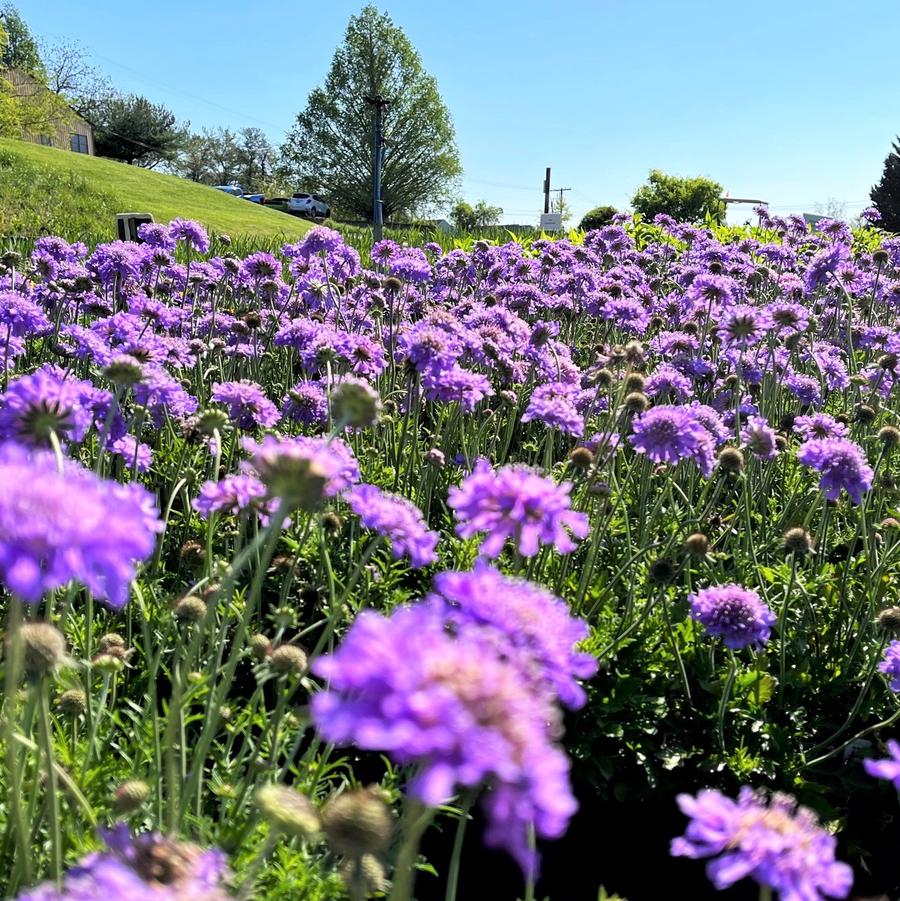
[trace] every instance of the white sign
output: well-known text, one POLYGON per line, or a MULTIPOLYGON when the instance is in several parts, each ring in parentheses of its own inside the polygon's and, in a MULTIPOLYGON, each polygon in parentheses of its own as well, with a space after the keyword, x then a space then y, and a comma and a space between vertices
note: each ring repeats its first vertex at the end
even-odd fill
POLYGON ((562 224, 561 213, 543 213, 540 218, 540 227, 543 232, 554 232, 562 230, 562 224))

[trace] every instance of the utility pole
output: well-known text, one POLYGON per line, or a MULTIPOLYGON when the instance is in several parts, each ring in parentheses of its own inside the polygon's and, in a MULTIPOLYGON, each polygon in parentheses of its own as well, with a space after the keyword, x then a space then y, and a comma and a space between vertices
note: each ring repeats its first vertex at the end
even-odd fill
POLYGON ((563 202, 563 196, 564 192, 573 190, 567 187, 568 188, 562 188, 554 189, 554 192, 559 194, 558 203, 558 210, 561 211, 563 202))
POLYGON ((376 242, 381 240, 383 235, 383 207, 381 186, 383 155, 384 151, 383 120, 384 113, 389 106, 389 102, 379 94, 364 96, 365 102, 374 108, 375 116, 374 141, 373 201, 373 237, 376 242))
POLYGON ((545 173, 545 178, 543 186, 544 196, 544 214, 549 214, 550 210, 550 186, 551 168, 547 166, 545 173))

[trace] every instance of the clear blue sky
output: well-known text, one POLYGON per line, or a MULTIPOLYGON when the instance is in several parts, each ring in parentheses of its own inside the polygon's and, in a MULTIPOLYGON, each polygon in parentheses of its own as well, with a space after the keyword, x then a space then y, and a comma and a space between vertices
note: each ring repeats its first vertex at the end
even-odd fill
MULTIPOLYGON (((860 212, 900 126, 899 0, 751 0, 557 0, 490 0, 432 3, 419 0, 388 0, 379 4, 404 29, 437 81, 454 120, 464 169, 463 197, 502 205, 506 222, 533 222, 540 209, 544 166, 552 165, 555 186, 573 188, 566 196, 576 215, 601 202, 623 207, 652 167, 682 175, 709 174, 733 195, 763 198, 779 213, 808 211, 831 197, 845 203, 847 216, 860 212)), ((260 126, 278 143, 313 87, 321 83, 350 16, 363 2, 292 0, 153 0, 147 4, 109 0, 19 0, 21 11, 35 34, 47 40, 78 40, 122 90, 142 92, 196 126, 260 126)))

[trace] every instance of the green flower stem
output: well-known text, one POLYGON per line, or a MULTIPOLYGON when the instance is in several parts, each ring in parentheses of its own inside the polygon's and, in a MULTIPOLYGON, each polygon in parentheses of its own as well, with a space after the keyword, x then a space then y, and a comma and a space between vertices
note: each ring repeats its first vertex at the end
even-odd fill
POLYGON ((729 649, 730 668, 720 701, 718 710, 717 723, 717 733, 719 745, 723 756, 727 753, 724 732, 724 723, 727 707, 736 678, 738 669, 738 662, 733 650, 729 649))
POLYGON ((389 901, 412 901, 419 845, 422 836, 435 815, 435 809, 426 807, 412 797, 407 797, 401 830, 402 841, 395 864, 392 888, 389 897, 389 901))
POLYGON ((46 800, 48 805, 51 847, 51 875, 58 888, 61 884, 63 853, 63 837, 60 829, 59 800, 56 763, 54 754, 49 709, 49 680, 44 676, 38 682, 36 687, 39 694, 39 729, 47 776, 46 800))

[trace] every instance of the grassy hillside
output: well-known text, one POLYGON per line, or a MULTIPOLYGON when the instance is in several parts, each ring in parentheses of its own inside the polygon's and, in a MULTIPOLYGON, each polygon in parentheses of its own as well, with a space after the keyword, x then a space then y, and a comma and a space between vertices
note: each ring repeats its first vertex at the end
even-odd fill
POLYGON ((47 232, 59 234, 70 240, 84 240, 90 243, 115 239, 115 214, 123 212, 151 212, 156 221, 166 222, 177 216, 198 220, 212 232, 246 237, 295 239, 311 228, 305 221, 186 180, 112 161, 14 140, 0 140, 0 236, 32 236, 47 232))

